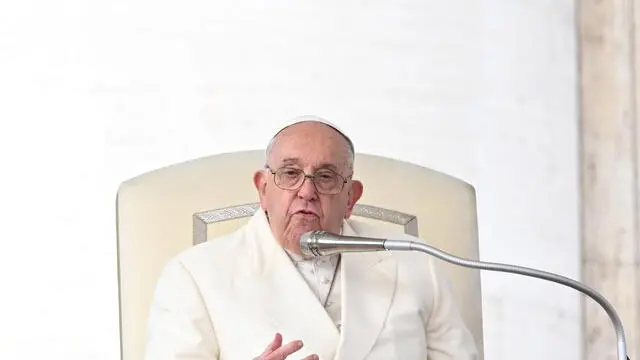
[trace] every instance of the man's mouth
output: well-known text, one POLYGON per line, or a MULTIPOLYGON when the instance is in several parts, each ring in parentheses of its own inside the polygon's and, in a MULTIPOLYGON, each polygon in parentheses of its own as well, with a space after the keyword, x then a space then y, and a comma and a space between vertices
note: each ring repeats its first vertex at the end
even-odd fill
POLYGON ((296 211, 294 214, 309 216, 317 216, 317 214, 311 211, 307 210, 298 210, 300 211, 296 211))

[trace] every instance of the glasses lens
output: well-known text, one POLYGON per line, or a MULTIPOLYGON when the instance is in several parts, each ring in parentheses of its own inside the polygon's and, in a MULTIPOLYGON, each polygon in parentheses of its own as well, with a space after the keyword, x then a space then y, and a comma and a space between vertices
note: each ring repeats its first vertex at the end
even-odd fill
MULTIPOLYGON (((344 181, 339 175, 332 171, 326 170, 321 170, 314 174, 313 179, 317 191, 324 194, 335 194, 340 192, 344 181)), ((276 185, 285 190, 294 190, 300 187, 304 178, 304 173, 302 170, 293 168, 280 168, 275 173, 275 179, 276 185)))
POLYGON ((314 178, 315 184, 319 192, 328 193, 332 193, 339 192, 342 182, 338 175, 336 173, 329 171, 320 171, 316 173, 314 178))
POLYGON ((303 173, 301 170, 290 168, 282 168, 276 171, 276 184, 284 189, 291 189, 295 188, 303 177, 303 173))

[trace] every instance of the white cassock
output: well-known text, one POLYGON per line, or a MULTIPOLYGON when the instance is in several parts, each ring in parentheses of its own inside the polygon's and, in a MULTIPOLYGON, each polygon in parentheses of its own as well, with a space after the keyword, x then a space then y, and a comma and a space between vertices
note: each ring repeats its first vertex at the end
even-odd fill
MULTIPOLYGON (((146 360, 250 360, 260 355, 278 332, 282 334, 284 343, 298 339, 304 341, 304 347, 288 358, 294 360, 315 353, 323 360, 454 360, 478 359, 474 340, 462 321, 448 287, 437 274, 431 257, 418 252, 375 252, 343 254, 336 269, 337 257, 304 261, 289 254, 279 246, 272 234, 264 212, 258 210, 248 223, 232 234, 195 246, 179 254, 166 265, 158 282, 150 311, 146 360)), ((389 238, 389 232, 354 220, 344 220, 343 235, 389 238)), ((402 234, 392 234, 393 238, 415 238, 402 234)))

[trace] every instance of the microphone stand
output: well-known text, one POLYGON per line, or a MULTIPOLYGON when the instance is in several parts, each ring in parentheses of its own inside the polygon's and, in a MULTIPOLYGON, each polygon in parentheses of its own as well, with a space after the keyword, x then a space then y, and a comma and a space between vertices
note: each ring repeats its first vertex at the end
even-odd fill
POLYGON ((604 308, 610 319, 616 332, 617 342, 617 350, 618 360, 630 360, 627 354, 627 350, 624 331, 621 320, 613 307, 603 296, 593 289, 579 282, 563 276, 547 272, 519 266, 504 264, 475 261, 457 257, 421 242, 396 240, 384 240, 384 248, 387 250, 410 250, 423 252, 450 263, 465 267, 484 270, 512 273, 543 279, 568 286, 589 296, 604 308))

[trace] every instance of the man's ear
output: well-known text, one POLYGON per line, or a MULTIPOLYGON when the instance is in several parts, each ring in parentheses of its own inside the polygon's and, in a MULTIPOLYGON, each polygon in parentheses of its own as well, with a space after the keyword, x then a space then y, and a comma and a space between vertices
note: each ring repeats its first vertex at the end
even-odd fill
POLYGON ((348 219, 352 214, 353 209, 358 200, 360 199, 363 193, 363 184, 359 181, 353 179, 349 193, 349 197, 347 205, 347 209, 345 215, 345 219, 348 219))
POLYGON ((261 208, 266 211, 266 192, 267 180, 265 172, 261 170, 259 170, 254 173, 253 180, 255 186, 259 196, 261 208))

